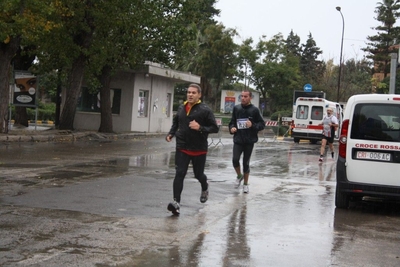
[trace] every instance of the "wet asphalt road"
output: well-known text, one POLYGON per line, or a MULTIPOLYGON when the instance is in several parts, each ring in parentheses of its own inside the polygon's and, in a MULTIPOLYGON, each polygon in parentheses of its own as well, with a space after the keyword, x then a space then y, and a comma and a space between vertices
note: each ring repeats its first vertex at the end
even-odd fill
POLYGON ((165 209, 172 196, 172 183, 174 175, 174 142, 168 143, 160 136, 111 141, 107 140, 91 140, 61 143, 0 143, 0 266, 400 266, 399 236, 400 224, 400 205, 369 200, 353 204, 349 210, 337 210, 334 206, 335 180, 335 159, 330 159, 318 165, 319 146, 306 143, 295 144, 289 140, 274 141, 271 137, 261 138, 254 151, 251 162, 250 193, 244 194, 234 186, 235 175, 231 163, 232 140, 228 134, 211 138, 206 170, 210 185, 210 198, 204 205, 199 202, 201 187, 190 171, 185 181, 180 217, 173 216, 165 209))

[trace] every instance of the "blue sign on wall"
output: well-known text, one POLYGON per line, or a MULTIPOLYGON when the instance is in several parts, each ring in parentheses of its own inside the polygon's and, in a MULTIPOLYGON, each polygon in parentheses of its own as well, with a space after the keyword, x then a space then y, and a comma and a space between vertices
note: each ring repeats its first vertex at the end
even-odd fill
POLYGON ((305 92, 311 92, 312 90, 312 85, 310 84, 305 84, 303 88, 305 92))

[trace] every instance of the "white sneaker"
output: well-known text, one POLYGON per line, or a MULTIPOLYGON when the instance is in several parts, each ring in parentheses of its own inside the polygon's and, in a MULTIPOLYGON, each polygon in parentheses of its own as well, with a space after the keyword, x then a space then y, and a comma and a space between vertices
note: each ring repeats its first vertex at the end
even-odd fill
POLYGON ((249 186, 247 185, 243 185, 243 193, 249 193, 249 186))
POLYGON ((236 181, 236 187, 239 188, 241 184, 244 179, 243 174, 239 175, 238 174, 236 181))

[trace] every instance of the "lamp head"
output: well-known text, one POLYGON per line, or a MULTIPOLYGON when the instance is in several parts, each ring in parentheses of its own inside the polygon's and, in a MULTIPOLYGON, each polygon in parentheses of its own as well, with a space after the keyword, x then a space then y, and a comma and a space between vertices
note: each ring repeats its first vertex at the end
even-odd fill
POLYGON ((340 12, 341 11, 341 7, 339 5, 338 7, 337 5, 336 10, 340 12))

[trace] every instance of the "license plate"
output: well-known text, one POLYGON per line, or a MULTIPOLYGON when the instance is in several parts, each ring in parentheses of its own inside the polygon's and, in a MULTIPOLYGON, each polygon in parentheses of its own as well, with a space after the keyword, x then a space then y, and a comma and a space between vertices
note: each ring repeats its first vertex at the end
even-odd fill
POLYGON ((363 151, 358 151, 356 155, 356 158, 359 159, 373 160, 382 161, 391 161, 391 154, 389 153, 370 152, 363 151))

